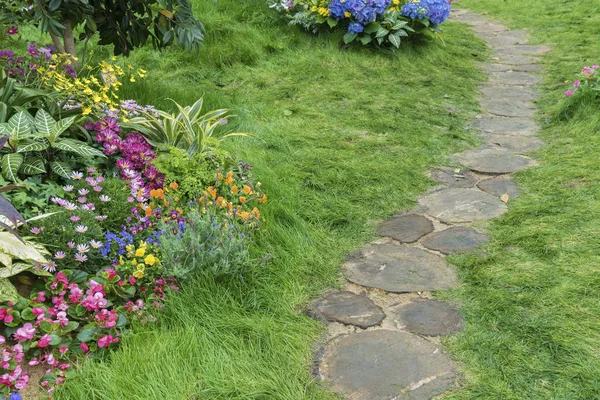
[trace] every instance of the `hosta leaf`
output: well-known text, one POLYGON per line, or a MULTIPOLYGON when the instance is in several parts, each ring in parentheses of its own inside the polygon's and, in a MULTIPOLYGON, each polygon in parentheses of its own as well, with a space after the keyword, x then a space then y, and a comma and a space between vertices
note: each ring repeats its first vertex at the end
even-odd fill
POLYGON ((357 36, 357 34, 352 34, 348 32, 343 36, 343 42, 347 44, 353 41, 357 36))
POLYGON ((71 167, 67 163, 59 161, 54 161, 50 163, 51 170, 58 175, 68 179, 70 179, 70 174, 71 176, 72 171, 71 167))
POLYGON ((33 175, 46 173, 46 168, 45 163, 43 158, 39 157, 35 157, 26 160, 22 165, 20 172, 27 175, 33 175))
POLYGON ((3 156, 0 165, 2 169, 2 173, 3 177, 9 180, 13 181, 17 181, 18 177, 17 173, 20 167, 24 160, 24 156, 22 154, 14 153, 8 153, 3 156))
POLYGON ((17 137, 22 137, 28 135, 32 133, 30 121, 31 116, 25 111, 20 111, 11 117, 8 122, 8 127, 10 131, 14 133, 17 137))
POLYGON ((41 109, 36 113, 35 120, 35 125, 38 132, 46 136, 50 135, 54 126, 56 122, 49 113, 42 109, 41 109))
POLYGON ((380 28, 379 28, 376 34, 376 38, 382 38, 389 34, 389 30, 386 29, 382 27, 380 28))
POLYGON ((61 121, 56 122, 51 131, 51 135, 55 137, 55 138, 59 136, 72 125, 75 120, 76 116, 72 116, 72 117, 65 118, 60 120, 61 121))
POLYGON ((64 139, 53 144, 53 147, 62 150, 78 154, 85 157, 90 157, 94 156, 105 157, 103 152, 84 143, 76 140, 70 139, 64 139))
POLYGON ((0 232, 0 252, 1 252, 15 258, 26 261, 45 262, 47 261, 40 251, 30 244, 21 242, 21 241, 9 232, 0 232))
POLYGON ((388 37, 388 41, 389 40, 391 44, 397 48, 399 48, 401 41, 400 37, 394 34, 390 34, 388 37))
POLYGON ((0 302, 2 303, 10 301, 14 303, 18 302, 19 296, 14 286, 8 279, 4 278, 5 279, 0 279, 0 302))
POLYGON ((41 151, 45 150, 49 148, 49 143, 44 139, 40 140, 25 140, 19 143, 16 152, 21 153, 33 151, 41 151))

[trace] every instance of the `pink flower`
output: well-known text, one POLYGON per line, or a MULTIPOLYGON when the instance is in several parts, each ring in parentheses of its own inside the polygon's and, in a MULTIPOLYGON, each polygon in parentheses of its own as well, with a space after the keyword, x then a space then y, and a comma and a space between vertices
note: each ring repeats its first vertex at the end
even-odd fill
POLYGON ((40 338, 38 342, 38 347, 42 348, 48 346, 52 340, 52 337, 48 334, 46 334, 40 338))
POLYGON ((101 195, 100 197, 99 195, 99 200, 103 202, 108 202, 112 199, 110 197, 105 195, 101 195))
POLYGON ((4 322, 8 324, 9 323, 11 323, 14 319, 15 318, 11 315, 9 314, 5 316, 4 321, 4 322))
POLYGON ((574 93, 574 91, 573 91, 569 89, 569 90, 566 91, 565 94, 566 97, 571 97, 574 93))
POLYGON ((82 234, 86 232, 87 232, 88 228, 87 226, 82 225, 78 225, 75 229, 76 232, 82 234))
POLYGON ((98 339, 98 347, 100 348, 104 348, 110 346, 110 344, 119 342, 118 341, 118 338, 115 338, 110 335, 107 335, 98 339))
POLYGON ((5 337, 1 335, 0 336, 0 345, 4 344, 6 341, 5 337))
POLYGON ((16 341, 24 341, 33 339, 35 333, 35 329, 31 323, 25 323, 22 327, 17 329, 17 330, 13 335, 16 341))
POLYGON ((102 187, 100 186, 94 186, 93 189, 95 192, 100 192, 102 191, 102 187))
POLYGON ((73 191, 74 187, 71 185, 66 185, 68 186, 63 186, 63 190, 67 192, 69 192, 73 191))
POLYGON ((73 222, 78 222, 80 219, 80 217, 76 215, 74 215, 70 217, 70 220, 73 222))
POLYGON ((79 253, 85 253, 89 252, 90 248, 87 244, 78 244, 76 248, 79 253))
POLYGON ((578 87, 580 86, 580 82, 581 81, 577 80, 573 83, 573 87, 578 87))
POLYGON ((89 190, 84 188, 78 190, 78 194, 81 196, 84 196, 88 194, 89 192, 89 190))
POLYGON ((83 178, 83 172, 73 171, 71 175, 71 178, 75 180, 79 180, 83 178))
POLYGON ((42 230, 38 227, 34 227, 30 230, 34 235, 38 235, 41 231, 42 230))
POLYGON ((88 259, 87 255, 86 255, 82 253, 76 253, 74 257, 76 261, 77 261, 82 263, 87 261, 88 259))
POLYGON ((99 221, 103 221, 107 219, 107 216, 105 215, 101 215, 103 216, 96 216, 95 219, 99 221))
POLYGON ((80 197, 76 200, 81 204, 85 204, 87 202, 87 198, 82 196, 83 197, 80 197))
POLYGON ((14 35, 18 34, 18 28, 15 26, 11 26, 6 32, 7 35, 14 35))
POLYGON ((56 281, 65 285, 68 285, 68 280, 66 276, 63 272, 58 272, 56 275, 56 281))
POLYGON ((89 348, 85 343, 81 342, 80 345, 80 349, 85 352, 88 352, 89 350, 89 348))
POLYGON ((42 307, 34 307, 33 309, 32 307, 32 312, 36 317, 43 316, 45 312, 45 309, 42 307))
POLYGON ((66 346, 62 346, 59 348, 59 352, 62 354, 64 354, 68 351, 68 347, 66 346))
POLYGON ((73 249, 75 247, 75 243, 71 241, 67 243, 67 246, 71 249, 73 249))

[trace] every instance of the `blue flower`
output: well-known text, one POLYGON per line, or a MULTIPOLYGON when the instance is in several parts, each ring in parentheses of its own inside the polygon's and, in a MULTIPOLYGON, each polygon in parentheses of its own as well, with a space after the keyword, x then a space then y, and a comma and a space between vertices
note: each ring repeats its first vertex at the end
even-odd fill
POLYGON ((348 33, 353 34, 355 34, 363 32, 364 28, 360 23, 356 22, 351 22, 348 27, 348 33))
POLYGON ((429 17, 429 8, 425 5, 423 1, 419 1, 417 2, 409 2, 402 6, 401 10, 401 14, 406 17, 413 19, 423 19, 429 17))
POLYGON ((334 18, 339 20, 340 19, 344 18, 344 14, 346 10, 346 3, 342 3, 341 0, 333 0, 329 5, 328 7, 330 11, 330 15, 334 18))
POLYGON ((421 3, 428 7, 429 11, 429 19, 431 23, 436 24, 440 24, 446 21, 450 13, 451 7, 451 3, 447 0, 420 0, 421 3))
POLYGON ((388 7, 390 6, 391 2, 391 0, 371 0, 371 4, 370 2, 371 7, 375 9, 377 14, 383 14, 388 7))
POLYGON ((22 400, 22 396, 19 393, 15 392, 16 393, 12 393, 8 399, 9 400, 22 400))

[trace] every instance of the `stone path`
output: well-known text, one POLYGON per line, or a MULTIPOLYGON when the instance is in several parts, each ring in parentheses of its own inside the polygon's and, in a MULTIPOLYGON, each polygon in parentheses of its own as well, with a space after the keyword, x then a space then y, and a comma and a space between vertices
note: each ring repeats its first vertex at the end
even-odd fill
POLYGON ((418 210, 398 215, 382 223, 376 233, 381 237, 350 256, 342 270, 348 282, 344 291, 331 291, 308 306, 308 315, 328 323, 327 341, 318 352, 315 373, 332 391, 352 400, 428 400, 456 386, 457 368, 452 359, 442 351, 441 337, 459 332, 463 325, 458 305, 433 299, 431 292, 455 288, 459 283, 454 269, 445 259, 445 255, 473 252, 488 241, 488 236, 469 225, 474 221, 489 220, 505 213, 511 200, 519 196, 519 190, 509 174, 536 164, 526 153, 540 148, 542 144, 535 136, 539 129, 534 120, 536 93, 533 86, 541 81, 539 58, 549 48, 528 45, 526 31, 510 31, 498 22, 465 10, 452 12, 452 20, 469 24, 477 35, 486 41, 495 53, 493 61, 484 67, 489 79, 481 88, 480 104, 484 112, 472 124, 482 135, 483 146, 456 155, 458 168, 442 167, 431 172, 431 178, 441 184, 436 189, 420 198, 418 210))

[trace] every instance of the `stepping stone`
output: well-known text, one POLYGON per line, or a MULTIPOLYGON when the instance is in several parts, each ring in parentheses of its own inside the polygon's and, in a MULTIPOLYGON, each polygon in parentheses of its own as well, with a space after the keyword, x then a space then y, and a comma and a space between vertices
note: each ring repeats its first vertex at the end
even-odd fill
POLYGON ((517 185, 512 179, 508 178, 500 178, 493 178, 482 181, 477 185, 480 189, 486 192, 499 197, 504 194, 508 194, 510 200, 518 197, 520 192, 517 185))
POLYGON ((506 72, 510 71, 529 72, 539 72, 543 71, 542 65, 534 64, 515 65, 499 64, 486 64, 485 69, 489 72, 506 72))
POLYGON ((533 89, 529 87, 508 87, 504 85, 495 85, 488 83, 481 86, 480 90, 484 97, 490 99, 495 99, 495 98, 514 101, 515 100, 526 103, 530 103, 528 107, 534 107, 531 103, 539 97, 539 94, 533 89))
POLYGON ((477 33, 499 32, 506 31, 508 31, 506 27, 502 25, 493 23, 486 20, 486 24, 472 24, 474 25, 472 29, 477 33))
POLYGON ((547 46, 521 45, 511 45, 507 46, 499 47, 494 47, 494 50, 497 55, 541 55, 551 50, 551 48, 547 46))
POLYGON ((309 306, 307 311, 308 315, 317 320, 343 323, 347 325, 354 325, 364 329, 372 326, 379 325, 385 316, 381 309, 372 302, 369 298, 347 291, 333 291, 326 294, 322 297, 312 302, 309 306))
POLYGON ((457 172, 453 169, 436 169, 431 172, 431 178, 436 181, 447 185, 451 187, 466 188, 470 188, 474 186, 478 179, 472 175, 468 170, 460 170, 457 172))
MULTIPOLYGON (((349 259, 344 268, 344 275, 349 281, 363 286, 379 288, 390 292, 399 293, 423 291, 447 290, 456 286, 458 281, 455 271, 443 258, 420 248, 401 246, 391 243, 370 245, 349 259)), ((468 190, 466 189, 451 189, 455 190, 468 190)))
POLYGON ((318 369, 320 379, 327 383, 330 390, 343 395, 346 399, 357 400, 428 400, 442 393, 454 385, 456 374, 452 360, 436 345, 411 333, 387 330, 375 330, 337 337, 325 346, 318 369))
POLYGON ((494 80, 502 84, 510 86, 518 86, 535 85, 542 81, 543 78, 541 76, 530 73, 524 72, 494 72, 490 73, 490 77, 494 80))
POLYGON ((491 114, 508 117, 525 117, 532 118, 536 111, 532 106, 532 103, 512 99, 494 98, 488 98, 486 97, 480 101, 481 106, 487 110, 491 114))
POLYGON ((487 143, 491 145, 521 153, 524 153, 532 151, 539 150, 543 145, 542 141, 538 138, 533 136, 521 136, 503 135, 487 134, 486 137, 487 143))
POLYGON ((442 231, 434 233, 426 238, 423 242, 423 246, 431 250, 438 251, 445 254, 459 254, 471 252, 475 250, 488 241, 488 237, 473 228, 460 226, 454 226, 442 231))
POLYGON ((479 35, 483 38, 494 47, 508 46, 513 45, 521 45, 529 43, 527 37, 522 34, 515 35, 513 34, 508 34, 513 31, 507 31, 503 32, 479 35))
POLYGON ((424 216, 416 214, 408 214, 406 215, 396 216, 380 224, 376 233, 380 236, 389 237, 402 243, 411 243, 416 241, 425 235, 433 231, 434 229, 433 223, 424 216))
POLYGON ((499 54, 492 58, 496 63, 501 64, 519 65, 530 64, 534 64, 539 62, 542 60, 538 57, 518 55, 499 54))
POLYGON ((457 157, 462 164, 477 172, 491 174, 505 174, 515 172, 526 168, 533 164, 532 160, 508 150, 491 147, 482 147, 472 150, 468 150, 458 154, 457 157))
POLYGON ((482 191, 472 189, 448 188, 429 194, 418 201, 428 214, 446 223, 455 223, 470 222, 480 220, 486 220, 498 217, 507 211, 506 205, 498 198, 482 191))
POLYGON ((531 118, 510 118, 488 115, 490 116, 484 116, 478 120, 476 124, 483 132, 495 134, 508 135, 533 136, 539 132, 539 127, 531 118))
POLYGON ((463 326, 463 321, 457 309, 449 303, 431 299, 417 299, 398 310, 397 321, 398 325, 413 333, 429 336, 438 336, 454 334, 460 332, 463 326))

